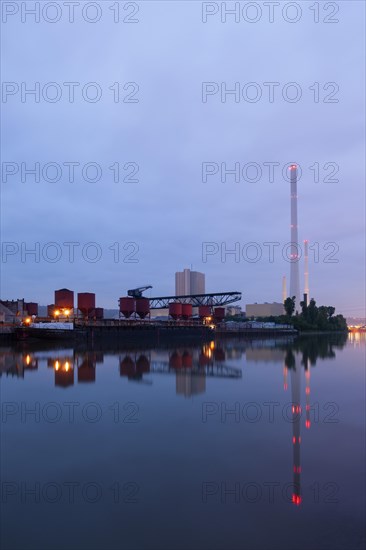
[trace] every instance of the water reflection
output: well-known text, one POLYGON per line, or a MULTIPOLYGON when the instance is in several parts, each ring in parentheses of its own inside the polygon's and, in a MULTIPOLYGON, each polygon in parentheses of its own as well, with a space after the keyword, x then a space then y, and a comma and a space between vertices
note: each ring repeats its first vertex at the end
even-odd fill
MULTIPOLYGON (((116 376, 129 382, 153 386, 154 377, 160 375, 175 376, 175 394, 186 398, 206 394, 208 378, 241 380, 246 363, 267 362, 280 364, 283 372, 283 391, 287 393, 291 385, 290 419, 292 426, 292 448, 293 488, 292 501, 297 507, 302 503, 301 488, 301 424, 303 419, 301 401, 301 381, 303 374, 305 381, 305 429, 311 429, 310 368, 316 366, 318 359, 335 359, 336 351, 342 349, 347 341, 347 335, 338 334, 327 338, 288 338, 273 340, 234 340, 211 342, 201 346, 122 350, 118 349, 105 351, 81 349, 37 349, 17 350, 10 348, 0 350, 0 375, 23 378, 28 371, 36 371, 44 366, 54 371, 54 385, 60 388, 67 389, 79 384, 95 384, 97 380, 97 371, 104 362, 105 357, 109 357, 109 364, 115 367, 116 376)), ((350 338, 352 343, 358 341, 354 334, 350 338)))

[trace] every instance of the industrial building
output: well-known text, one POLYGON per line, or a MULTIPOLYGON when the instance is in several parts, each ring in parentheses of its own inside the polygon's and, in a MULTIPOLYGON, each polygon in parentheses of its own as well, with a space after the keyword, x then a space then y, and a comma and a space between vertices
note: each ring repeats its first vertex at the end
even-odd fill
POLYGON ((175 272, 175 296, 181 296, 195 294, 205 294, 205 275, 202 273, 188 269, 185 269, 181 272, 175 272))
POLYGON ((255 317, 260 317, 279 316, 285 314, 284 305, 281 303, 274 302, 272 303, 262 303, 246 304, 246 315, 248 318, 255 317))

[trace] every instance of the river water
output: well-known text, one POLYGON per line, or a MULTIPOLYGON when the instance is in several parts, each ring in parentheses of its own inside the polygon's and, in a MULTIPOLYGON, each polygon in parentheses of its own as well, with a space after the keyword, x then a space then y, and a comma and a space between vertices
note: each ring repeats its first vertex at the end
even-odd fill
POLYGON ((3 550, 83 549, 92 550, 136 549, 309 550, 357 550, 365 547, 365 334, 291 338, 234 340, 171 347, 91 350, 35 345, 24 348, 0 347, 1 397, 1 546, 3 550))

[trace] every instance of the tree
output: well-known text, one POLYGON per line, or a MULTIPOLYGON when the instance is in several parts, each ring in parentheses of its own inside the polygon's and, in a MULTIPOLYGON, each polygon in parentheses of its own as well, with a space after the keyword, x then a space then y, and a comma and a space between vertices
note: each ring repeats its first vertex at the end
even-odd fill
POLYGON ((315 324, 317 320, 318 314, 318 309, 316 305, 316 301, 312 298, 310 301, 308 308, 308 319, 311 324, 315 324))
POLYGON ((290 317, 292 316, 295 310, 295 302, 296 298, 294 295, 292 298, 288 297, 284 302, 284 307, 287 315, 290 317))
POLYGON ((305 301, 301 301, 300 304, 301 309, 302 307, 302 311, 301 313, 302 317, 306 320, 308 315, 307 316, 308 310, 307 302, 305 301))
POLYGON ((328 306, 327 309, 327 311, 329 319, 330 319, 335 312, 335 308, 331 306, 328 306))

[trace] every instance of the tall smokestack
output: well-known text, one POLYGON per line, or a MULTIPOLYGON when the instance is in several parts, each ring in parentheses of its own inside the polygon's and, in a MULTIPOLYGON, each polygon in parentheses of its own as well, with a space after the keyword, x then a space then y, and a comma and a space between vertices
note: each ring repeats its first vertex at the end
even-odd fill
POLYGON ((287 291, 286 276, 284 275, 282 279, 282 303, 284 303, 288 296, 287 295, 287 291))
POLYGON ((308 253, 308 240, 305 240, 304 243, 304 292, 307 296, 307 302, 309 303, 310 298, 309 293, 309 274, 308 253))
POLYGON ((290 256, 291 260, 290 273, 290 297, 295 296, 296 300, 296 306, 298 307, 300 299, 300 288, 299 265, 299 254, 298 231, 297 197, 297 166, 293 164, 290 167, 290 175, 291 189, 290 193, 291 215, 291 239, 290 256))

